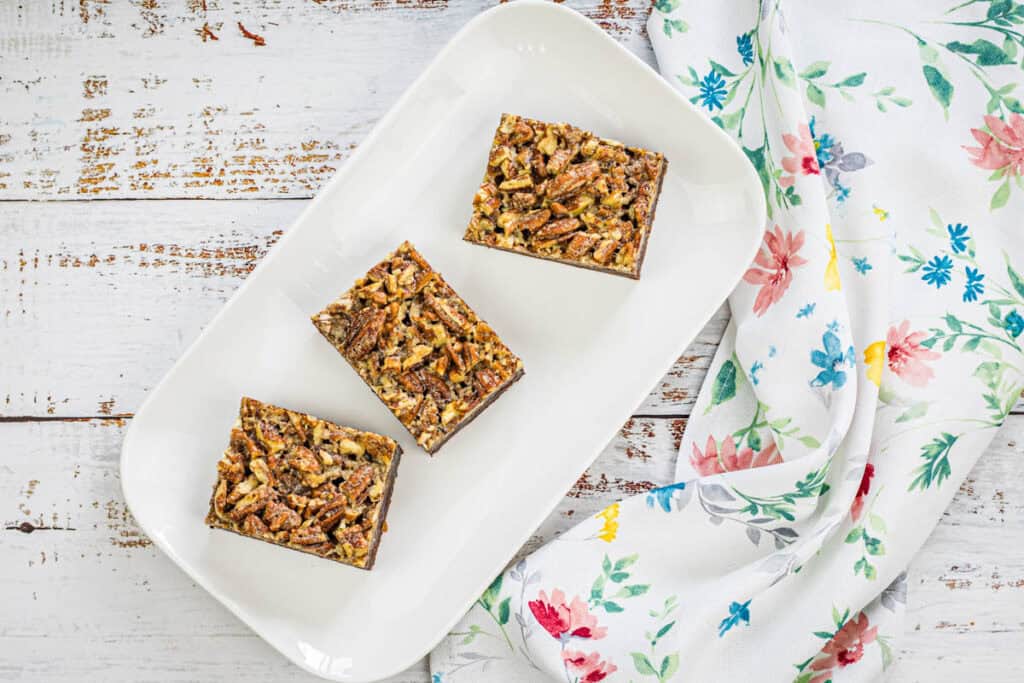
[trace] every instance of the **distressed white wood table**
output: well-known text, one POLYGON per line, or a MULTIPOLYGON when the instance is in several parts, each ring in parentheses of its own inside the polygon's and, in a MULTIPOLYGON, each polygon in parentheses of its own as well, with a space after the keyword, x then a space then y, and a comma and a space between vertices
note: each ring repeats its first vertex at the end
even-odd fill
MULTIPOLYGON (((279 681, 307 679, 180 573, 139 531, 121 498, 118 471, 120 444, 133 410, 376 121, 453 33, 487 4, 436 0, 0 0, 0 519, 0 679, 60 681, 219 680, 279 681)), ((1005 425, 910 569, 908 629, 894 681, 1020 680, 1024 675, 1020 652, 1024 642, 1024 496, 1019 443, 1024 444, 1024 415, 1015 413, 1005 425)), ((530 548, 615 499, 668 481, 685 421, 726 320, 721 311, 687 350, 533 537, 530 548)), ((653 61, 644 27, 650 0, 581 0, 572 3, 649 63, 653 61)), ((392 680, 423 683, 430 678, 423 662, 392 680)))

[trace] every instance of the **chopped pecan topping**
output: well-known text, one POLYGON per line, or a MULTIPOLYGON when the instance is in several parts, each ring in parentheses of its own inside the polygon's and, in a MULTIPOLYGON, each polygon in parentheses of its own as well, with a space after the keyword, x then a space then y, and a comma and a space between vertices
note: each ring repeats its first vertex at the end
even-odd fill
POLYGON ((306 415, 245 398, 227 450, 217 467, 218 477, 212 498, 207 524, 369 569, 380 532, 378 521, 390 492, 400 452, 397 444, 387 437, 343 427, 306 415), (341 528, 347 540, 329 534, 341 528), (361 553, 350 552, 357 547, 364 549, 361 553))
MULTIPOLYGON (((522 372, 522 363, 410 244, 406 242, 362 278, 349 290, 312 318, 315 326, 331 342, 425 449, 432 453, 472 415, 472 408, 481 404, 486 394, 504 391, 522 372), (373 344, 353 351, 353 339, 359 339, 363 330, 380 315, 385 316, 373 344), (495 380, 483 394, 473 371, 486 368, 495 380)), ((517 230, 528 232, 547 223, 552 214, 550 208, 530 209, 542 194, 541 183, 535 182, 529 191, 515 190, 517 208, 510 205, 486 219, 484 208, 478 220, 518 226, 517 230)), ((485 181, 477 194, 482 206, 502 193, 498 183, 519 177, 537 164, 533 160, 543 156, 540 152, 521 153, 509 145, 492 149, 489 165, 503 170, 500 181, 485 181)), ((510 136, 517 126, 509 127, 510 136)))
POLYGON ((481 190, 474 199, 474 213, 464 237, 468 241, 543 258, 638 278, 645 245, 650 233, 655 204, 667 163, 662 155, 599 137, 565 123, 549 124, 505 113, 496 133, 481 190))

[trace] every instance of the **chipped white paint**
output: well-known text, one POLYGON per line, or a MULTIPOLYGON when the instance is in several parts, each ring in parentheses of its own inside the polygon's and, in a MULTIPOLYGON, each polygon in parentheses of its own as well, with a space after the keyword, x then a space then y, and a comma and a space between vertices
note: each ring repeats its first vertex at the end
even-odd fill
MULTIPOLYGON (((0 523, 0 612, 0 678, 56 681, 307 680, 176 569, 137 529, 120 496, 117 462, 127 420, 154 385, 295 217, 313 194, 447 39, 470 17, 491 3, 447 3, 442 0, 257 0, 253 2, 136 0, 53 0, 0 4, 0 313, 0 523), (85 198, 210 198, 205 201, 65 201, 85 198)), ((911 568, 908 631, 894 681, 1014 680, 1024 678, 1017 651, 1024 640, 1024 562, 1016 548, 1024 534, 1024 484, 1019 475, 1019 443, 1024 443, 1024 416, 1015 415, 997 436, 911 568)), ((521 552, 525 552, 614 500, 669 481, 682 428, 726 321, 720 311, 679 360, 521 552)), ((643 27, 649 0, 570 0, 648 62, 651 58, 643 27)), ((392 683, 425 683, 430 679, 422 661, 392 683)))
MULTIPOLYGON (((5 202, 0 205, 0 325, 0 367, 4 368, 0 388, 0 415, 92 416, 130 413, 194 339, 266 251, 304 207, 305 201, 179 201, 45 202, 5 202), (46 355, 25 355, 25 349, 47 348, 46 355)), ((688 414, 727 317, 722 310, 680 359, 635 413, 658 415, 688 414)))
MULTIPOLYGON (((475 3, 432 0, 261 0, 254 2, 135 0, 55 0, 0 3, 0 102, 0 199, 151 197, 310 197, 458 28, 492 2, 475 3)), ((643 25, 650 5, 646 0, 591 0, 572 4, 607 27, 625 45, 651 60, 643 25)))
MULTIPOLYGON (((117 466, 124 421, 104 419, 3 424, 4 443, 0 482, 0 519, 9 530, 0 531, 0 596, 5 604, 0 623, 0 676, 51 681, 218 680, 286 681, 306 679, 195 585, 141 535, 121 501, 117 466), (24 533, 16 528, 26 522, 43 527, 62 527, 24 533)), ((1016 680, 1024 674, 1014 644, 1024 636, 1024 555, 1010 551, 1024 534, 1024 483, 1019 476, 1019 443, 1024 443, 1024 416, 1013 416, 966 482, 934 534, 911 567, 908 624, 901 663, 892 681, 1016 680)), ((541 527, 530 548, 623 495, 668 482, 672 469, 672 453, 684 420, 669 418, 638 418, 631 421, 541 527)), ((422 665, 393 680, 427 682, 422 665)))

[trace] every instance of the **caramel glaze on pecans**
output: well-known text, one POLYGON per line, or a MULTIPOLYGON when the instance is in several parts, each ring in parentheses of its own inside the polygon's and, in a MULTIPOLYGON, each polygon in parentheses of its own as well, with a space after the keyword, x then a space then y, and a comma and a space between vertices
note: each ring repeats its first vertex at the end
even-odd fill
POLYGON ((400 446, 390 438, 337 425, 305 414, 291 411, 246 397, 242 399, 238 420, 232 430, 229 445, 217 465, 218 474, 206 524, 364 569, 372 569, 401 454, 400 446))
POLYGON ((602 138, 565 123, 551 124, 503 113, 492 146, 484 179, 473 201, 473 215, 463 239, 473 243, 638 279, 667 162, 663 155, 602 138))
POLYGON ((522 362, 504 344, 486 322, 482 321, 415 249, 406 241, 386 259, 375 266, 348 291, 311 318, 315 326, 351 365, 426 451, 431 454, 524 373, 522 362))

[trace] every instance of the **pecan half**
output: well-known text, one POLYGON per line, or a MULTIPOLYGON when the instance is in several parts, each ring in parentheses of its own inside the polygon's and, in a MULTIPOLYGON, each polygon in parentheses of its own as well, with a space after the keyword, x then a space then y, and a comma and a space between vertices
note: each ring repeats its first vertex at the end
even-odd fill
POLYGON ((570 166, 556 177, 547 187, 547 196, 551 199, 557 199, 571 194, 599 176, 601 169, 600 165, 597 161, 591 160, 583 163, 570 166))
POLYGON ((531 231, 537 229, 549 220, 551 213, 549 209, 537 209, 539 210, 529 211, 524 213, 513 211, 504 212, 499 217, 497 222, 498 226, 508 232, 523 231, 531 231))
POLYGON ((368 354, 376 345, 379 336, 387 317, 386 311, 381 310, 374 310, 367 315, 366 319, 346 347, 346 351, 354 358, 361 358, 368 354))
POLYGON ((589 252, 597 242, 599 237, 582 233, 577 233, 570 241, 565 252, 567 257, 573 259, 578 259, 589 252))
POLYGON ((562 218, 548 223, 534 233, 534 239, 539 240, 546 240, 556 238, 574 231, 579 227, 580 221, 575 218, 562 218))
POLYGON ((451 302, 442 300, 428 294, 424 299, 426 304, 431 308, 445 326, 458 333, 464 332, 468 323, 466 319, 451 302))
POLYGON ((326 535, 318 525, 312 525, 308 527, 301 527, 290 531, 288 538, 290 543, 303 546, 314 545, 322 543, 328 539, 326 535))

